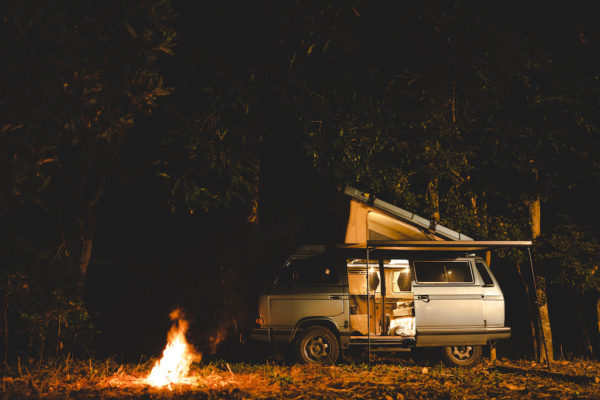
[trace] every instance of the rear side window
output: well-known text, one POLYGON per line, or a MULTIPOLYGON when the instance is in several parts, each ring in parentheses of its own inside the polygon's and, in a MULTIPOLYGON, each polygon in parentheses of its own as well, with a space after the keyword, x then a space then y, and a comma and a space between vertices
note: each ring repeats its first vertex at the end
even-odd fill
POLYGON ((480 262, 476 262, 476 266, 478 271, 480 275, 483 280, 485 286, 494 286, 494 284, 493 280, 487 270, 487 269, 484 264, 480 262))
POLYGON ((302 259, 294 259, 288 266, 291 272, 291 278, 292 284, 307 285, 330 284, 337 284, 339 281, 339 277, 332 258, 326 257, 312 257, 314 258, 302 259))
POLYGON ((414 264, 415 273, 417 282, 444 283, 470 283, 474 282, 469 261, 415 261, 414 264))
MULTIPOLYGON (((365 271, 354 271, 348 273, 349 293, 362 295, 366 294, 366 283, 365 271)), ((380 279, 378 271, 370 271, 369 274, 369 293, 380 293, 380 279)))
POLYGON ((411 291, 412 280, 409 268, 404 268, 400 270, 396 270, 392 272, 392 292, 395 293, 403 292, 407 291, 411 291))

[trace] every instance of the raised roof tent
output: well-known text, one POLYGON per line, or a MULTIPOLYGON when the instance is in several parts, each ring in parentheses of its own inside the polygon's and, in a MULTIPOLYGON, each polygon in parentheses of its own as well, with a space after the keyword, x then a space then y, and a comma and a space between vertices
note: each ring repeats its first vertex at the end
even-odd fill
POLYGON ((346 233, 345 243, 366 243, 370 241, 443 241, 447 240, 458 241, 469 241, 473 238, 433 222, 416 214, 376 198, 371 194, 365 193, 348 185, 343 193, 351 197, 350 212, 346 233))

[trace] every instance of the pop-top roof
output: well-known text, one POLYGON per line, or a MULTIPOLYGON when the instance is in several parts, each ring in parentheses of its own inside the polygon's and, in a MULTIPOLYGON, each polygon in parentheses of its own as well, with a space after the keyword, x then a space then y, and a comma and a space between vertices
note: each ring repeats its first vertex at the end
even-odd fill
POLYGON ((377 198, 372 194, 365 193, 348 185, 343 192, 352 198, 345 243, 365 243, 372 240, 410 241, 426 241, 439 240, 468 241, 474 239, 466 235, 443 226, 418 215, 377 198))
POLYGON ((422 217, 367 194, 349 186, 345 187, 345 194, 351 197, 350 212, 346 233, 345 244, 302 246, 293 253, 294 258, 310 257, 324 253, 330 249, 345 249, 350 252, 355 252, 357 256, 362 256, 364 249, 377 250, 378 253, 393 255, 403 254, 434 253, 438 255, 445 253, 452 255, 508 248, 525 248, 533 246, 531 241, 476 241, 471 237, 432 222, 422 217))

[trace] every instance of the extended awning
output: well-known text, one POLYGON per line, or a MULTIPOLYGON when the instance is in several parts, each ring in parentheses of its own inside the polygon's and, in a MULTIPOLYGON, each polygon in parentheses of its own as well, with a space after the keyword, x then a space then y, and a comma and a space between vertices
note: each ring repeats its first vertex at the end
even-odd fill
POLYGON ((506 248, 528 248, 532 246, 532 241, 476 241, 472 240, 450 241, 400 241, 378 240, 370 240, 365 243, 346 244, 344 247, 351 248, 361 248, 375 250, 409 251, 452 252, 470 252, 494 250, 506 248))

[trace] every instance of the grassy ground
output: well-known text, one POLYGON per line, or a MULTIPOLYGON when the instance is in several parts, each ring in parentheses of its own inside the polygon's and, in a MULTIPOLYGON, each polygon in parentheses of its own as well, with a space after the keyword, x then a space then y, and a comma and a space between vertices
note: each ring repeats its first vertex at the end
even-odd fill
POLYGON ((215 398, 256 399, 284 398, 289 399, 317 398, 322 399, 454 399, 577 398, 600 399, 600 363, 587 361, 565 361, 554 363, 549 374, 543 366, 529 361, 502 361, 496 364, 485 362, 470 370, 450 368, 434 363, 416 363, 409 359, 382 358, 375 361, 371 369, 363 363, 345 363, 330 367, 319 367, 268 362, 254 364, 217 362, 201 363, 193 366, 189 384, 160 389, 152 388, 141 382, 152 366, 151 362, 134 365, 120 365, 110 360, 65 361, 43 364, 19 365, 3 370, 0 385, 0 400, 33 398, 56 399, 129 399, 134 398, 157 399, 186 398, 211 399, 215 398))

